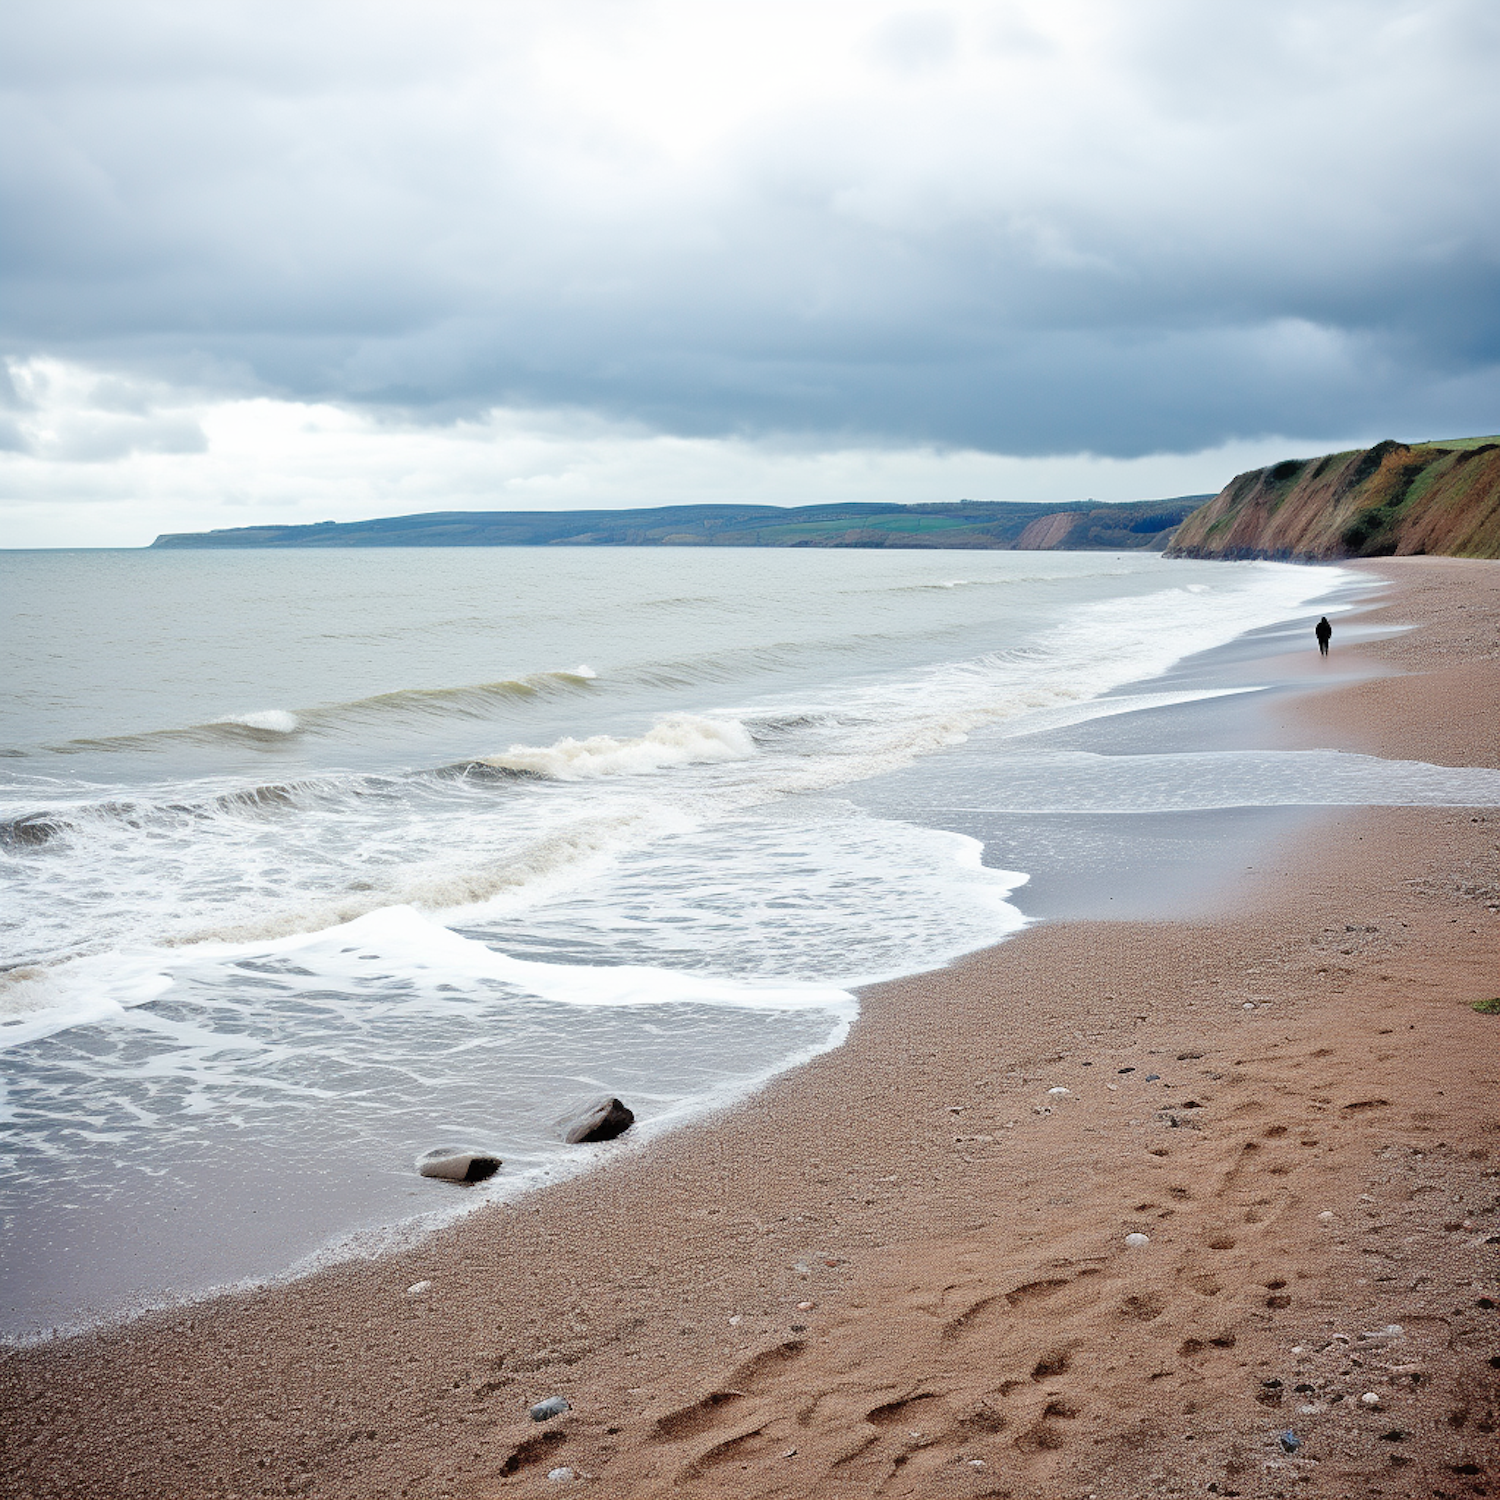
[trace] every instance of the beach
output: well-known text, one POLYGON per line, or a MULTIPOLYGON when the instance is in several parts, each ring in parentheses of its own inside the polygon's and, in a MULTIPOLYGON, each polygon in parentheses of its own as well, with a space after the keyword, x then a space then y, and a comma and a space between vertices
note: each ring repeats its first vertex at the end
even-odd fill
MULTIPOLYGON (((616 1154, 604 1168, 482 1210, 403 1251, 0 1355, 5 1427, 0 1494, 73 1496, 610 1494, 1063 1496, 1491 1493, 1499 1460, 1500 1018, 1471 1008, 1500 992, 1500 854, 1493 812, 1434 808, 1319 809, 1194 911, 1153 920, 1045 922, 938 971, 866 989, 849 1039, 723 1113, 616 1154), (557 1394, 572 1410, 540 1425, 526 1408, 557 1394)), ((1416 628, 1357 647, 1374 676, 1267 704, 1280 743, 1452 766, 1499 766, 1500 596, 1495 563, 1409 558, 1363 565, 1396 585, 1361 620, 1416 628)))

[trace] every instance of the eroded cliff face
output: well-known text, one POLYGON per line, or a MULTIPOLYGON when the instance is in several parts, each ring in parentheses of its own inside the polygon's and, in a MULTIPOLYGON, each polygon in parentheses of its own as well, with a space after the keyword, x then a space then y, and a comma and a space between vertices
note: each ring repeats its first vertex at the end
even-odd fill
POLYGON ((1237 476, 1219 495, 1190 515, 1177 530, 1166 555, 1202 558, 1319 560, 1423 553, 1500 559, 1500 437, 1411 445, 1387 441, 1370 448, 1305 460, 1290 460, 1237 476))

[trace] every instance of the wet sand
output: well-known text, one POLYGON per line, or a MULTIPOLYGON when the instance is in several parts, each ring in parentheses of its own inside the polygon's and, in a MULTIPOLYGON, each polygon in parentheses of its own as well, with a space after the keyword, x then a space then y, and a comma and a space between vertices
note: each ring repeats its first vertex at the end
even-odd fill
MULTIPOLYGON (((1469 1495, 1500 1488, 1500 1020, 1470 1006, 1500 992, 1500 818, 1479 810, 1329 812, 1268 849, 1212 916, 1177 921, 1051 922, 945 970, 868 991, 851 1041, 725 1115, 508 1207, 494 1207, 402 1254, 3 1356, 0 1493, 105 1496, 217 1494, 743 1496, 1469 1495), (538 1427, 525 1407, 556 1393, 574 1410, 538 1427)), ((1421 628, 1359 650, 1388 674, 1269 706, 1281 741, 1461 765, 1500 765, 1500 564, 1413 559, 1370 565, 1400 586, 1373 616, 1421 628)))

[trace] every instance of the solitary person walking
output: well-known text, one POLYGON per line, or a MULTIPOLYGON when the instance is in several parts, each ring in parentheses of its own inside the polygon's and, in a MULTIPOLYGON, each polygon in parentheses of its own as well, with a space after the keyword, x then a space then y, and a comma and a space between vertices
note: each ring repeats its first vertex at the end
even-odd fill
POLYGON ((1331 625, 1326 616, 1321 618, 1315 627, 1315 634, 1321 655, 1325 657, 1329 654, 1329 645, 1332 633, 1331 625))

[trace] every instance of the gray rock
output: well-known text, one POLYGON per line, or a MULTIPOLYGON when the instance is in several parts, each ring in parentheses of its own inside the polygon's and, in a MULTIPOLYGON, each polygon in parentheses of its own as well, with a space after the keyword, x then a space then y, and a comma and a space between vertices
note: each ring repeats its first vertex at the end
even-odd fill
POLYGON ((1291 1429, 1280 1434, 1278 1441, 1284 1452, 1290 1454, 1296 1452, 1302 1445, 1300 1438, 1291 1429))
POLYGON ((600 1142, 614 1139, 630 1128, 635 1118, 633 1112, 617 1098, 603 1096, 582 1109, 563 1118, 559 1123, 563 1140, 570 1144, 600 1142))
POLYGON ((541 1423, 563 1414, 570 1410, 570 1405, 564 1396, 559 1395, 543 1400, 529 1408, 529 1416, 534 1422, 541 1423))
POLYGON ((416 1166, 421 1176, 468 1184, 477 1183, 494 1175, 502 1164, 501 1159, 490 1154, 458 1148, 437 1148, 419 1157, 416 1166))

